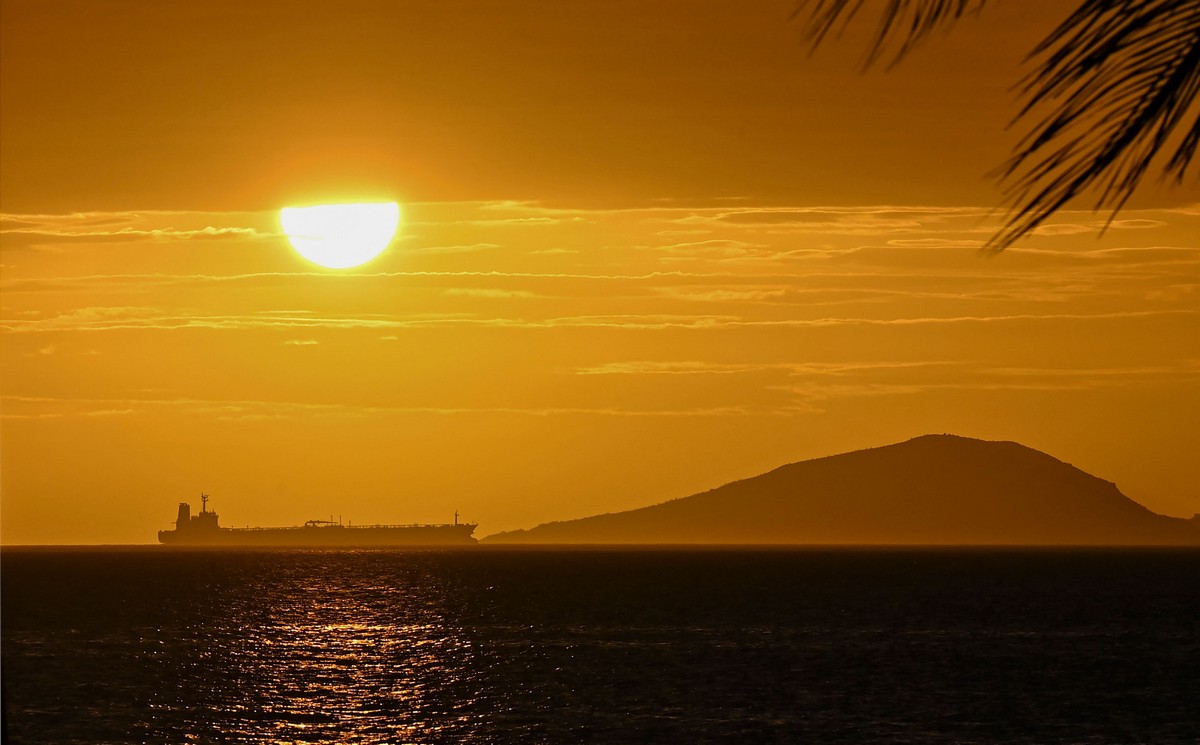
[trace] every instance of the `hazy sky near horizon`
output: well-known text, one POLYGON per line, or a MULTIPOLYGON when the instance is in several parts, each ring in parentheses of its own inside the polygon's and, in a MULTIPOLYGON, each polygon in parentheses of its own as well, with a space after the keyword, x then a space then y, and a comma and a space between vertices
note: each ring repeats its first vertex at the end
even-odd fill
POLYGON ((1200 193, 1194 180, 1177 189, 1148 188, 1109 226, 1083 202, 999 257, 977 252, 999 222, 1000 191, 987 177, 1021 134, 1007 128, 1024 55, 1075 3, 995 4, 888 72, 860 72, 870 23, 810 56, 788 2, 571 2, 113 3, 3 1, 0 22, 0 315, 3 319, 0 538, 4 543, 147 542, 174 518, 174 504, 208 492, 225 525, 285 525, 338 514, 355 522, 447 522, 456 509, 487 533, 665 501, 799 460, 941 432, 1023 442, 1116 483, 1130 498, 1167 515, 1200 512, 1194 428, 1200 417, 1200 193), (387 253, 355 270, 326 270, 299 259, 280 232, 276 211, 290 203, 392 198, 402 204, 402 229, 387 253))

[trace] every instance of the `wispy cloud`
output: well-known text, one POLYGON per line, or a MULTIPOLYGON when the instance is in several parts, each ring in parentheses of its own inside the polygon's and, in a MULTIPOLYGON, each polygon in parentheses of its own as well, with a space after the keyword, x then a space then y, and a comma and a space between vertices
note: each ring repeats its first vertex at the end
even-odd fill
POLYGON ((47 419, 152 414, 169 410, 178 415, 196 415, 223 420, 287 420, 308 418, 314 415, 375 418, 416 415, 453 416, 502 415, 542 417, 581 416, 616 417, 711 417, 742 416, 757 412, 738 406, 725 406, 681 408, 595 407, 540 407, 482 406, 478 407, 386 406, 258 400, 150 399, 74 399, 7 395, 0 398, 7 403, 0 418, 11 420, 47 419))
POLYGON ((235 315, 167 312, 154 309, 108 308, 99 307, 82 309, 43 319, 9 319, 0 324, 0 328, 11 333, 64 332, 98 332, 120 330, 138 330, 179 331, 193 329, 387 329, 444 327, 565 328, 604 328, 637 330, 676 329, 710 329, 748 327, 804 328, 847 326, 898 326, 1001 323, 1023 321, 1047 322, 1054 321, 1094 322, 1107 320, 1164 317, 1200 317, 1200 310, 1160 310, 1090 313, 1017 314, 988 316, 971 316, 871 318, 863 317, 828 317, 804 319, 750 319, 734 315, 620 314, 568 316, 537 319, 475 316, 467 313, 419 314, 404 316, 373 315, 345 316, 295 315, 235 315))
POLYGON ((1154 365, 1131 367, 1094 367, 1072 368, 1020 367, 994 367, 986 369, 987 374, 1002 377, 1029 378, 1046 378, 1061 379, 1065 378, 1106 380, 1125 379, 1186 377, 1190 378, 1200 372, 1200 360, 1184 360, 1177 364, 1169 365, 1154 365))
POLYGON ((659 294, 679 300, 725 303, 734 302, 756 302, 777 300, 787 295, 790 288, 785 286, 765 287, 721 286, 715 287, 707 286, 684 286, 681 287, 655 288, 659 294))
POLYGON ((1162 220, 1139 218, 1131 218, 1108 221, 1094 220, 1083 222, 1063 222, 1051 223, 1040 226, 1033 231, 1034 235, 1052 236, 1059 235, 1072 235, 1086 233, 1098 233, 1111 230, 1146 229, 1165 227, 1168 223, 1162 220))
POLYGON ((275 239, 282 235, 268 221, 251 213, 227 213, 129 211, 106 213, 74 213, 55 215, 0 214, 0 235, 7 248, 48 244, 154 241, 165 242, 238 239, 243 240, 275 239), (237 219, 241 224, 223 224, 215 221, 237 219))
POLYGON ((676 243, 649 247, 654 250, 681 257, 699 257, 738 258, 754 254, 767 246, 739 240, 725 239, 710 239, 710 240, 676 243))
POLYGON ((448 288, 442 292, 448 296, 499 299, 526 299, 540 297, 537 293, 523 290, 512 290, 496 288, 448 288))
POLYGON ((894 239, 887 240, 886 245, 905 248, 930 248, 934 249, 957 248, 982 248, 987 242, 979 239, 955 239, 930 237, 928 238, 894 239))
POLYGON ((689 360, 685 361, 636 361, 612 362, 597 366, 577 368, 571 372, 578 375, 721 375, 740 374, 769 371, 785 373, 789 375, 813 375, 836 376, 857 373, 904 369, 919 369, 962 364, 949 361, 924 361, 918 362, 896 361, 829 363, 798 363, 786 362, 764 363, 725 363, 689 360))
POLYGON ((1 234, 50 237, 61 239, 95 240, 100 238, 123 239, 184 240, 222 238, 226 237, 253 238, 275 237, 277 234, 262 232, 253 228, 237 227, 219 227, 208 226, 197 229, 178 229, 174 228, 148 229, 123 228, 112 230, 80 230, 76 231, 33 229, 12 229, 0 230, 1 234))
POLYGON ((657 271, 637 273, 530 272, 489 270, 464 270, 457 271, 341 272, 337 274, 315 271, 281 272, 254 272, 223 274, 193 273, 129 273, 95 274, 9 279, 0 284, 0 289, 11 292, 49 289, 58 290, 75 289, 90 290, 109 285, 115 285, 125 288, 137 286, 160 287, 194 284, 281 283, 304 280, 313 280, 325 283, 367 280, 410 279, 419 278, 451 280, 465 278, 496 279, 529 279, 607 281, 635 281, 674 277, 681 278, 689 277, 706 278, 721 276, 703 272, 657 271))
POLYGON ((404 250, 408 253, 427 254, 453 254, 472 253, 497 249, 501 248, 500 244, 492 243, 474 243, 472 244, 448 245, 422 246, 406 246, 404 250))
POLYGON ((798 381, 766 386, 771 390, 793 396, 800 410, 821 411, 820 404, 836 400, 886 396, 914 396, 958 391, 983 393, 1000 391, 1081 392, 1128 387, 1178 384, 1193 380, 1200 368, 1195 362, 1176 365, 1151 366, 1136 368, 1079 368, 1075 369, 1001 368, 973 363, 959 363, 940 372, 931 367, 913 367, 914 375, 898 376, 886 370, 859 369, 853 379, 815 375, 797 375, 798 381))

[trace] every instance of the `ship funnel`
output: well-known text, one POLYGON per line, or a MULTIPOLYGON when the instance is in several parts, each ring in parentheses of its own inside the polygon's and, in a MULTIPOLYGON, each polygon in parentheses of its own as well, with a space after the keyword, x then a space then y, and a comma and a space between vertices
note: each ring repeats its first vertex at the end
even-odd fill
POLYGON ((190 520, 190 507, 189 503, 179 503, 176 524, 176 529, 181 530, 186 529, 190 520))

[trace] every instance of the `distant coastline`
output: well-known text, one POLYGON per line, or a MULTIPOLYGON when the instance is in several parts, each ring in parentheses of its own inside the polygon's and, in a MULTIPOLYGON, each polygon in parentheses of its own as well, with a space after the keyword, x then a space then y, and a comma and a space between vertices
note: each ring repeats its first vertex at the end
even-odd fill
POLYGON ((624 544, 863 546, 1200 546, 1200 517, 1178 518, 1159 515, 1128 498, 1114 484, 1084 472, 1049 455, 1014 442, 981 440, 945 434, 921 436, 904 442, 790 464, 761 475, 691 496, 637 509, 539 525, 533 528, 499 533, 481 539, 485 545, 541 543, 567 545, 585 543, 624 544))

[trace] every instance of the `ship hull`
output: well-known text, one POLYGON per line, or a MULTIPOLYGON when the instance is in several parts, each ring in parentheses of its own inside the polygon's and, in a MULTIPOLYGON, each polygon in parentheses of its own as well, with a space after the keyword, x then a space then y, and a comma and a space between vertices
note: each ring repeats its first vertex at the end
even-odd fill
POLYGON ((239 547, 248 546, 317 547, 421 546, 472 545, 477 542, 472 536, 475 525, 459 524, 454 525, 382 526, 309 526, 290 528, 219 528, 212 530, 163 530, 158 533, 159 543, 176 546, 208 546, 239 547))

